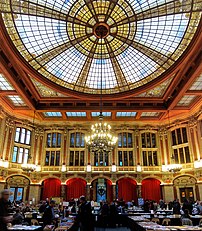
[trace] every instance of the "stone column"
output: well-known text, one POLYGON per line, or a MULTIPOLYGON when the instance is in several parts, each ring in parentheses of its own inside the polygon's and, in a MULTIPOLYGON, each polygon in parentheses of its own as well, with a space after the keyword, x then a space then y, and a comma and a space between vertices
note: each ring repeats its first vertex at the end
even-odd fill
POLYGON ((163 197, 162 199, 166 202, 173 201, 174 198, 176 198, 176 196, 174 196, 174 189, 173 185, 163 185, 162 187, 162 191, 163 197))
POLYGON ((113 200, 116 200, 116 183, 113 183, 112 186, 113 200))
POLYGON ((139 183, 139 186, 138 184, 136 188, 137 194, 137 198, 141 198, 142 196, 141 186, 142 187, 139 183))
POLYGON ((61 196, 65 201, 66 199, 66 187, 67 189, 66 184, 62 184, 64 185, 61 185, 61 196))
POLYGON ((87 183, 86 188, 86 198, 88 202, 90 199, 90 188, 91 184, 89 183, 87 183))
POLYGON ((38 204, 38 203, 40 200, 40 185, 30 185, 29 192, 29 201, 32 200, 33 202, 33 197, 35 201, 32 203, 38 204))

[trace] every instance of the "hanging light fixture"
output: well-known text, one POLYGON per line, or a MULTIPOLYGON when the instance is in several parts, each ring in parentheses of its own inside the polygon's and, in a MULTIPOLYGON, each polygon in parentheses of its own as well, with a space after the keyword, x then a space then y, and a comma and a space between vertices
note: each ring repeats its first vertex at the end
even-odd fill
POLYGON ((175 161, 174 155, 172 155, 171 158, 171 165, 170 163, 167 167, 168 171, 174 173, 178 172, 182 169, 182 165, 180 164, 176 164, 175 161))
POLYGON ((87 145, 92 152, 100 151, 104 151, 109 152, 114 148, 117 142, 118 138, 112 134, 111 133, 111 126, 105 122, 103 121, 102 104, 102 90, 103 72, 102 67, 103 61, 102 46, 103 40, 109 33, 108 29, 109 30, 108 26, 104 23, 100 23, 95 26, 94 31, 95 36, 100 40, 101 40, 101 53, 100 57, 101 61, 101 78, 100 99, 100 107, 99 122, 91 126, 91 134, 90 136, 86 136, 85 139, 87 145))

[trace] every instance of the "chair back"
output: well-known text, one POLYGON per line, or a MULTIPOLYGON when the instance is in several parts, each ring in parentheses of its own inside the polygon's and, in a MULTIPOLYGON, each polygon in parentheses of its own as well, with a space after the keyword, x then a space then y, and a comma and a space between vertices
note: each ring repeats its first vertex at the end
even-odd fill
POLYGON ((31 225, 37 225, 35 226, 39 225, 39 223, 36 219, 31 219, 31 225))
POLYGON ((152 218, 152 220, 151 221, 156 223, 159 224, 160 224, 160 222, 159 218, 152 218))
POLYGON ((60 226, 62 227, 58 227, 54 230, 57 231, 65 231, 69 229, 66 227, 64 227, 60 226))
POLYGON ((169 218, 165 218, 164 220, 163 218, 162 225, 165 226, 169 226, 171 224, 171 220, 169 218))
POLYGON ((182 221, 182 225, 184 225, 193 226, 193 225, 192 221, 188 218, 183 218, 182 221))

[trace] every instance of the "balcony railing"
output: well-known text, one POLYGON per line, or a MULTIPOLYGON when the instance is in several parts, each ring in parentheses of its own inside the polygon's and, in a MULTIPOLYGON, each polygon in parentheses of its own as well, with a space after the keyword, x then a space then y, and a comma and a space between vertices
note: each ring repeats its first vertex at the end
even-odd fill
MULTIPOLYGON (((137 166, 116 166, 116 172, 124 172, 137 173, 137 166)), ((141 166, 141 173, 148 172, 162 172, 162 166, 141 166)), ((92 172, 100 172, 104 173, 108 172, 108 173, 112 172, 112 166, 92 166, 91 171, 92 172)), ((85 166, 66 166, 66 171, 64 172, 87 172, 87 167, 85 166)), ((41 172, 61 172, 61 166, 41 166, 41 172)), ((12 170, 20 170, 22 169, 21 164, 15 163, 10 162, 8 165, 9 169, 12 170)), ((182 169, 181 171, 185 170, 186 171, 196 169, 198 168, 194 168, 194 163, 188 163, 186 164, 182 164, 182 169)), ((1 166, 0 165, 0 169, 5 167, 1 166)))

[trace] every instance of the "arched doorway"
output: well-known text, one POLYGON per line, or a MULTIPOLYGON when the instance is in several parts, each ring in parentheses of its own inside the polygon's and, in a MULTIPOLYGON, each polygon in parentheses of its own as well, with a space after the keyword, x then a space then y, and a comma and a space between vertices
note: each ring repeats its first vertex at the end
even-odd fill
POLYGON ((141 188, 142 196, 144 199, 145 200, 147 199, 156 201, 157 203, 162 197, 161 188, 160 184, 162 183, 158 180, 153 178, 147 178, 142 181, 142 186, 141 188))
POLYGON ((10 189, 11 194, 9 199, 12 203, 15 199, 15 201, 19 201, 21 200, 26 201, 28 200, 30 185, 30 181, 27 177, 19 175, 14 175, 16 176, 11 176, 7 178, 6 183, 6 187, 10 189))
POLYGON ((137 192, 136 188, 137 184, 136 181, 130 178, 124 177, 126 178, 122 178, 117 181, 117 196, 119 200, 122 199, 127 202, 132 200, 137 201, 137 192))
POLYGON ((42 184, 42 191, 41 196, 42 194, 42 199, 45 200, 46 198, 59 197, 61 196, 61 181, 59 179, 55 178, 47 178, 49 179, 45 179, 42 184))
POLYGON ((90 199, 98 202, 102 201, 106 201, 111 202, 113 198, 112 183, 109 179, 102 178, 98 178, 94 180, 93 180, 91 184, 90 193, 90 199))
POLYGON ((185 176, 180 176, 176 178, 173 180, 174 190, 174 196, 175 198, 179 198, 181 202, 183 202, 185 198, 190 200, 193 201, 196 199, 199 199, 199 192, 196 178, 193 177, 188 175, 183 175, 185 176))
POLYGON ((69 179, 66 183, 67 187, 67 192, 66 190, 67 194, 66 192, 67 197, 66 197, 68 201, 73 198, 78 198, 83 195, 86 195, 86 181, 80 178, 71 178, 73 179, 69 179))

